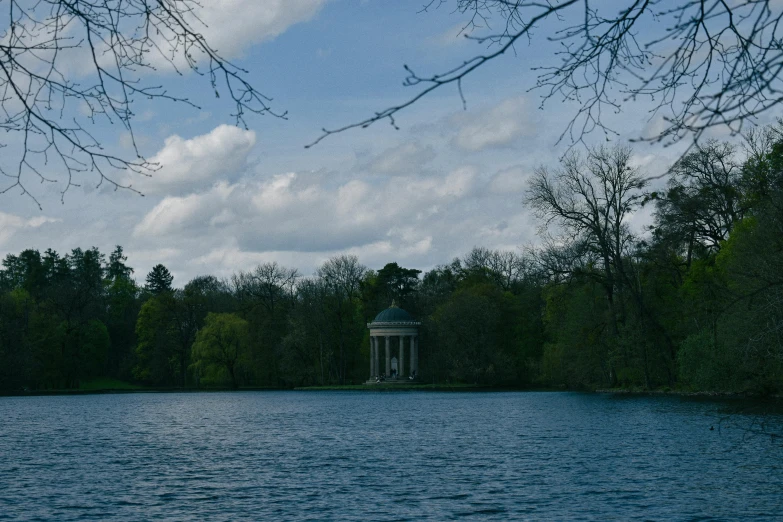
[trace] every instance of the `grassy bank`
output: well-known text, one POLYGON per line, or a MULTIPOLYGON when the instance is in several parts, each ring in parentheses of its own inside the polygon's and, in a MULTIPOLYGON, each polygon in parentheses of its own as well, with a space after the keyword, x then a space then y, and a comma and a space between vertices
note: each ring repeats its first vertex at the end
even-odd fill
POLYGON ((99 378, 93 380, 81 382, 78 389, 80 391, 94 392, 105 391, 116 391, 139 390, 145 389, 145 386, 138 385, 115 379, 109 378, 99 378))
POLYGON ((28 396, 51 395, 76 395, 126 393, 179 393, 253 391, 273 391, 283 389, 272 387, 241 387, 236 389, 229 387, 151 387, 109 378, 100 378, 88 381, 80 382, 78 388, 19 389, 13 390, 0 390, 0 396, 28 396))
POLYGON ((420 384, 412 383, 396 384, 378 383, 380 384, 337 385, 297 387, 293 390, 302 391, 382 391, 405 390, 453 391, 492 390, 492 387, 472 384, 420 384))
MULTIPOLYGON (((53 389, 0 391, 0 395, 70 395, 112 393, 154 392, 159 393, 253 391, 290 390, 290 388, 252 387, 233 389, 229 387, 175 388, 164 388, 150 387, 110 378, 99 378, 81 382, 78 389, 53 389)), ((438 384, 428 383, 404 383, 355 384, 294 387, 294 391, 468 391, 503 391, 508 389, 482 385, 463 383, 438 384)), ((604 393, 634 395, 668 395, 688 397, 739 398, 754 398, 767 397, 779 399, 783 398, 780 394, 766 395, 747 392, 734 392, 698 391, 665 387, 651 390, 639 388, 605 388, 592 390, 597 393, 604 393)), ((520 390, 521 391, 545 391, 534 389, 520 390)), ((567 391, 562 389, 557 390, 549 389, 548 391, 567 391)))
POLYGON ((762 398, 783 399, 783 395, 772 393, 765 393, 753 391, 721 391, 699 390, 672 388, 667 388, 647 389, 639 387, 640 388, 606 388, 593 390, 597 393, 626 394, 624 395, 667 395, 687 397, 724 398, 762 398))

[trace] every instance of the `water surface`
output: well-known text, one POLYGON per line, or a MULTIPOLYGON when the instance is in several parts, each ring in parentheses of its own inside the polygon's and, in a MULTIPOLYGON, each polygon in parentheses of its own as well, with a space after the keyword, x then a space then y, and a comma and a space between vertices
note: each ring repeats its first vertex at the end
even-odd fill
POLYGON ((666 397, 625 397, 578 393, 294 392, 134 394, 0 398, 0 519, 99 520, 451 520, 460 518, 510 520, 692 520, 783 519, 783 448, 768 437, 749 435, 755 417, 736 415, 719 424, 727 404, 666 397))

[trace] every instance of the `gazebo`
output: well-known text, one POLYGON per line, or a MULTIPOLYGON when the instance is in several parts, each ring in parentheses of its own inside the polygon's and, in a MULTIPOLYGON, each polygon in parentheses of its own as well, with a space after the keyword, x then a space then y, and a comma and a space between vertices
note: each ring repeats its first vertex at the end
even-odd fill
POLYGON ((370 379, 367 383, 373 383, 381 376, 394 380, 401 379, 405 380, 406 375, 405 370, 405 347, 407 343, 410 347, 408 377, 415 380, 418 376, 418 331, 421 323, 413 319, 410 314, 392 302, 391 306, 378 314, 373 321, 367 324, 370 334, 370 379), (380 339, 384 339, 385 357, 384 371, 380 372, 379 361, 380 339), (392 342, 395 337, 399 338, 398 351, 399 358, 392 356, 392 342))

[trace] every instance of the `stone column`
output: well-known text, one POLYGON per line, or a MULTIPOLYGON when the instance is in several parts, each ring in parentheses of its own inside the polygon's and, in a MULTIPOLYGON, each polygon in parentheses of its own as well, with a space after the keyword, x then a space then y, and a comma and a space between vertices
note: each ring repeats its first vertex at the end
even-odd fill
POLYGON ((417 376, 420 370, 419 365, 419 337, 417 334, 414 338, 415 363, 417 376))
POLYGON ((369 356, 370 364, 370 378, 374 377, 374 347, 373 336, 370 336, 370 352, 369 356))
POLYGON ((385 376, 389 378, 391 370, 390 351, 390 336, 386 335, 385 338, 385 376))
POLYGON ((413 375, 414 372, 417 372, 417 362, 415 348, 415 343, 416 335, 412 335, 410 338, 410 360, 411 374, 413 375))
POLYGON ((373 335, 372 342, 372 377, 378 377, 378 337, 373 335))
POLYGON ((404 353, 405 349, 404 344, 405 344, 404 340, 404 336, 400 335, 399 338, 399 369, 398 367, 399 376, 403 378, 405 377, 404 364, 404 353))
POLYGON ((381 348, 381 343, 378 339, 377 334, 375 337, 375 376, 377 377, 381 374, 380 370, 381 366, 379 362, 380 358, 379 352, 381 348))

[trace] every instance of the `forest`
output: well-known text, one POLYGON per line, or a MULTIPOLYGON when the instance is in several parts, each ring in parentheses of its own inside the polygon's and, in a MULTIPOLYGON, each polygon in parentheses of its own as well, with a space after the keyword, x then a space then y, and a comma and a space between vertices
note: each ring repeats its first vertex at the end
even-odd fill
POLYGON ((632 161, 631 147, 602 147, 566 155, 558 165, 538 168, 531 177, 524 204, 533 210, 541 239, 536 246, 506 252, 479 247, 426 273, 391 262, 376 270, 364 266, 356 256, 340 255, 328 259, 310 276, 272 262, 221 279, 207 275, 176 284, 167 268, 159 263, 139 282, 120 245, 111 252, 77 248, 67 253, 30 249, 4 257, 0 274, 0 389, 8 392, 76 389, 101 378, 157 388, 192 388, 289 387, 363 383, 368 377, 370 348, 366 324, 394 300, 422 323, 420 338, 420 378, 430 384, 464 383, 515 388, 589 389, 611 388, 778 393, 783 389, 783 125, 751 131, 740 145, 712 140, 693 147, 668 170, 665 179, 649 179, 632 161), (651 218, 643 230, 633 230, 632 219, 645 211, 651 218))

